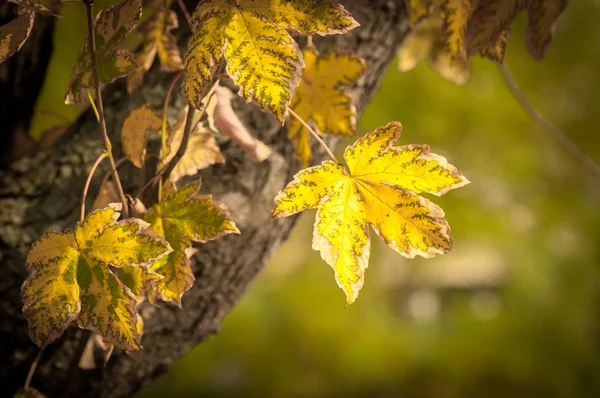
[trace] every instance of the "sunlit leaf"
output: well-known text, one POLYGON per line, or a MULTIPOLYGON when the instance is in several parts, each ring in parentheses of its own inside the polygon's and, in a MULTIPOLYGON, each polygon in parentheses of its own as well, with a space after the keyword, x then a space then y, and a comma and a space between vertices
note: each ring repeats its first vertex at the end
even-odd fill
POLYGON ((29 336, 41 349, 61 335, 71 322, 76 320, 80 327, 92 330, 102 336, 104 340, 126 350, 140 350, 141 333, 137 330, 138 315, 135 309, 136 300, 130 290, 113 273, 109 267, 145 266, 171 252, 167 243, 149 229, 149 225, 142 220, 130 218, 117 222, 121 205, 115 204, 110 207, 93 212, 81 223, 77 223, 74 231, 66 230, 62 233, 49 233, 33 244, 27 259, 27 265, 30 275, 22 286, 23 312, 29 324, 29 336))
MULTIPOLYGON (((132 72, 138 65, 134 55, 126 49, 114 49, 140 21, 142 10, 141 0, 127 0, 100 11, 95 20, 96 57, 98 66, 99 83, 109 83, 132 72)), ((81 91, 86 88, 93 87, 92 65, 88 47, 87 37, 80 50, 77 62, 72 72, 65 98, 65 104, 82 103, 81 91)))
POLYGON ((0 26, 0 61, 1 63, 21 49, 28 37, 33 26, 35 16, 33 12, 28 12, 21 15, 4 25, 0 26))
POLYGON ((334 269, 337 283, 345 292, 348 305, 354 301, 364 282, 364 272, 368 265, 370 242, 368 224, 394 250, 410 259, 416 256, 431 257, 451 250, 452 243, 443 210, 418 194, 425 192, 438 196, 469 183, 459 171, 442 157, 429 152, 429 147, 422 145, 392 146, 400 136, 401 126, 399 122, 393 122, 368 134, 346 149, 344 156, 348 169, 331 161, 300 171, 286 188, 277 195, 273 215, 277 217, 289 216, 310 208, 316 208, 317 212, 313 238, 313 248, 320 251, 323 259, 334 269))
POLYGON ((429 16, 435 2, 435 0, 405 0, 406 6, 408 10, 409 18, 409 23, 411 27, 415 26, 423 19, 429 16))
POLYGON ((223 204, 212 199, 212 195, 201 195, 197 193, 201 183, 195 183, 183 187, 166 198, 151 209, 144 219, 151 224, 151 228, 166 239, 173 249, 172 253, 156 261, 151 265, 150 269, 165 277, 157 282, 156 288, 159 299, 170 301, 180 306, 182 294, 192 286, 194 278, 186 251, 192 245, 192 241, 201 242, 217 239, 227 234, 239 233, 239 231, 227 212, 223 204))
POLYGON ((455 56, 464 53, 464 49, 465 32, 467 28, 467 23, 471 14, 471 0, 444 0, 441 4, 441 13, 443 21, 442 34, 447 49, 451 56, 455 56))
POLYGON ((146 135, 149 130, 158 131, 162 128, 162 119, 155 111, 144 105, 130 112, 123 124, 121 136, 121 141, 123 150, 128 158, 136 167, 141 168, 144 166, 146 151, 146 135))
POLYGON ((208 92, 214 75, 222 60, 226 61, 228 74, 240 88, 241 95, 248 101, 254 101, 263 109, 269 109, 283 123, 287 114, 287 107, 300 78, 303 61, 300 49, 288 32, 292 30, 304 34, 318 34, 322 35, 343 33, 359 25, 342 6, 332 1, 311 0, 205 0, 199 2, 192 16, 194 32, 186 55, 183 90, 189 102, 200 109, 200 101, 208 92))
POLYGON ((176 40, 171 31, 178 27, 177 15, 174 11, 168 10, 165 6, 160 6, 151 16, 138 27, 138 31, 144 36, 144 40, 141 51, 135 55, 140 66, 127 77, 127 88, 130 93, 142 84, 144 74, 149 70, 157 56, 160 62, 160 70, 166 72, 172 72, 180 70, 183 68, 182 60, 176 40))
MULTIPOLYGON (((356 111, 351 98, 343 89, 354 83, 363 73, 367 65, 360 59, 349 53, 339 52, 330 52, 320 57, 316 49, 309 47, 303 53, 306 66, 300 83, 289 107, 305 121, 312 124, 318 133, 346 136, 354 135, 356 128, 356 111)), ((309 133, 296 118, 290 118, 288 136, 294 142, 303 167, 307 166, 311 156, 311 151, 309 143, 309 133)))

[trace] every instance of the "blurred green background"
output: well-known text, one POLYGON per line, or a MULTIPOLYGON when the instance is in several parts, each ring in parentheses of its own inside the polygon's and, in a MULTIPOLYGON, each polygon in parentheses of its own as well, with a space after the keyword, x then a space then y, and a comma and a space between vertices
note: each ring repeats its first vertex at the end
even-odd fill
MULTIPOLYGON (((470 179, 471 185, 432 200, 443 207, 452 228, 455 251, 429 260, 408 260, 386 248, 375 236, 366 282, 356 303, 344 310, 344 295, 334 281, 332 269, 310 247, 314 211, 306 212, 287 243, 277 253, 225 321, 221 333, 192 350, 166 374, 137 395, 141 398, 188 395, 207 396, 318 397, 588 397, 600 395, 600 183, 526 116, 511 95, 493 63, 475 57, 469 82, 462 88, 445 81, 424 63, 404 75, 391 65, 380 88, 358 125, 361 135, 394 119, 402 122, 405 128, 399 144, 428 143, 434 152, 444 155, 470 179)), ((595 160, 600 162, 600 7, 597 1, 571 1, 557 29, 546 60, 539 64, 526 53, 523 36, 525 21, 523 14, 516 22, 507 53, 507 65, 531 102, 595 160)))
MULTIPOLYGON (((472 184, 433 200, 444 208, 453 233, 455 251, 432 259, 407 260, 381 244, 375 234, 366 282, 356 303, 344 310, 345 297, 334 281, 332 269, 310 247, 314 211, 305 212, 292 235, 252 285, 243 299, 225 320, 221 334, 188 353, 170 371, 138 394, 138 398, 191 395, 200 396, 327 397, 593 397, 600 392, 600 183, 525 115, 506 87, 494 63, 474 57, 469 83, 460 88, 442 79, 426 63, 403 75, 391 64, 380 89, 358 124, 361 135, 394 119, 403 122, 404 131, 399 144, 428 143, 434 152, 445 156, 469 178, 472 184)), ((600 163, 600 1, 592 0, 571 1, 558 26, 546 60, 537 64, 525 50, 523 35, 526 20, 522 14, 516 22, 509 45, 506 63, 530 101, 593 158, 600 163)), ((75 118, 79 111, 74 107, 55 108, 62 101, 69 74, 77 53, 58 53, 68 45, 58 46, 50 73, 63 79, 47 79, 31 135, 36 137, 50 125, 75 118), (58 111, 63 117, 43 112, 46 108, 58 111)), ((59 22, 56 38, 74 41, 70 47, 78 47, 86 27, 82 24, 77 35, 59 22)), ((83 9, 67 2, 61 12, 72 22, 83 9)))

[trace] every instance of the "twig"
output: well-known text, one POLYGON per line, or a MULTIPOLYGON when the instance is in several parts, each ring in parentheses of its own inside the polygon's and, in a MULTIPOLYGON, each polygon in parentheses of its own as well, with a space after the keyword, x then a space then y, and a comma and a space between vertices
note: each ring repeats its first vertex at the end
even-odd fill
POLYGON ((187 114, 183 133, 182 140, 178 149, 174 156, 169 162, 162 173, 161 173, 164 178, 169 178, 169 176, 172 171, 176 166, 187 150, 189 139, 191 135, 193 125, 193 121, 196 110, 193 106, 189 106, 187 114))
POLYGON ((87 195, 88 190, 93 176, 97 168, 103 159, 108 156, 107 151, 103 151, 102 153, 95 162, 92 167, 88 176, 84 189, 82 196, 81 211, 80 221, 83 222, 85 218, 85 206, 87 195))
POLYGON ((192 21, 191 16, 188 11, 184 3, 183 4, 183 0, 177 0, 178 4, 182 11, 190 27, 192 27, 192 21))
POLYGON ((337 163, 339 163, 339 162, 333 153, 329 148, 327 145, 315 131, 298 115, 291 109, 289 107, 288 110, 289 114, 298 120, 312 135, 324 149, 331 159, 337 163))
POLYGON ((98 122, 100 122, 100 118, 99 113, 94 100, 89 90, 87 89, 86 88, 86 92, 92 108, 96 116, 98 122))
POLYGON ((163 154, 163 156, 166 156, 167 146, 167 116, 170 97, 175 85, 182 75, 183 71, 179 71, 174 77, 169 86, 165 98, 163 108, 162 122, 161 139, 161 143, 163 154))
POLYGON ((33 376, 40 360, 43 353, 43 350, 39 349, 38 353, 33 362, 28 373, 24 386, 24 390, 26 391, 30 388, 30 384, 33 376))
POLYGON ((101 126, 102 134, 109 161, 113 179, 115 182, 120 199, 123 205, 122 212, 125 218, 129 218, 129 210, 125 196, 112 153, 112 147, 109 139, 105 121, 105 117, 98 73, 95 44, 95 34, 93 14, 93 0, 83 0, 86 5, 88 26, 88 45, 92 67, 99 117, 99 122, 101 126))
POLYGON ((502 64, 497 64, 499 70, 506 84, 517 101, 530 118, 547 132, 565 149, 569 152, 585 166, 592 175, 600 180, 600 167, 556 126, 545 118, 528 100, 518 86, 512 75, 506 66, 502 64))
MULTIPOLYGON (((113 173, 109 170, 104 176, 100 186, 104 185, 111 176, 112 174, 113 173)), ((125 161, 130 160, 127 157, 123 157, 116 161, 116 164, 117 170, 125 161)), ((154 156, 156 155, 148 155, 147 158, 154 156)))

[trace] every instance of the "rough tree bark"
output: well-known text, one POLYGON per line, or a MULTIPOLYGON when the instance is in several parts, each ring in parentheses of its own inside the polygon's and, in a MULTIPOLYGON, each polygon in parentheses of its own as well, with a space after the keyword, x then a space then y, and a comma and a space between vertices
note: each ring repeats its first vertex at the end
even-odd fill
MULTIPOLYGON (((271 116, 261 113, 257 107, 238 101, 236 111, 255 135, 274 149, 276 153, 263 163, 251 163, 236 145, 226 141, 220 146, 228 163, 208 169, 202 173, 204 191, 212 194, 227 205, 242 234, 199 246, 192 265, 196 279, 195 286, 183 296, 183 310, 164 303, 155 308, 145 304, 140 309, 145 321, 143 341, 144 350, 129 356, 119 352, 114 353, 107 366, 88 371, 69 372, 68 367, 81 335, 77 328, 70 328, 64 336, 46 349, 31 385, 52 397, 68 395, 114 397, 128 396, 166 370, 171 363, 197 344, 219 331, 223 318, 236 304, 270 255, 286 237, 295 219, 270 220, 273 198, 300 168, 284 130, 271 116)), ((27 336, 27 325, 21 313, 20 285, 26 277, 24 261, 29 246, 47 230, 72 227, 78 218, 80 197, 87 172, 102 149, 97 123, 92 113, 87 111, 54 148, 33 158, 21 161, 7 171, 0 172, 0 359, 1 395, 10 394, 23 384, 30 365, 38 350, 27 336)), ((368 62, 368 72, 351 91, 360 114, 374 93, 387 66, 408 29, 404 0, 347 0, 344 4, 362 26, 347 34, 314 40, 319 50, 341 49, 354 52, 368 62)), ((128 97, 122 82, 113 84, 105 93, 107 124, 117 148, 120 127, 129 111, 144 103, 159 110, 170 78, 153 69, 140 89, 128 97)), ((135 173, 124 167, 124 181, 130 192, 135 185, 135 173)), ((185 105, 180 95, 173 102, 171 117, 185 105)), ((315 145, 315 162, 324 159, 323 152, 315 145)), ((185 43, 187 33, 182 29, 180 40, 185 43)))

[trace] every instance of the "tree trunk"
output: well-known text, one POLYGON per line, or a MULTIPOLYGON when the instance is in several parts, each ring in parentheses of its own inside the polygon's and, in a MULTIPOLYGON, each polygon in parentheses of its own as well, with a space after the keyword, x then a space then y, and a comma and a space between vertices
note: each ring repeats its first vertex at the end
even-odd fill
MULTIPOLYGON (((291 144, 286 137, 286 132, 272 116, 263 113, 255 106, 236 101, 236 112, 256 136, 276 152, 263 163, 251 163, 234 143, 226 142, 220 146, 228 163, 204 170, 202 190, 224 202, 241 230, 241 234, 198 246, 192 265, 196 279, 195 284, 183 297, 182 309, 163 303, 155 307, 145 304, 139 309, 144 318, 143 351, 131 355, 115 352, 106 366, 90 370, 69 369, 82 334, 81 330, 73 327, 45 350, 31 385, 49 396, 60 397, 68 395, 114 397, 128 396, 168 369, 169 365, 195 345, 219 331, 223 318, 236 304, 271 254, 287 236, 295 218, 273 221, 270 217, 273 199, 299 169, 291 144)), ((54 148, 31 159, 22 160, 5 172, 0 172, 0 345, 2 396, 12 393, 23 384, 29 368, 38 351, 27 335, 27 324, 21 313, 20 285, 26 277, 25 257, 30 244, 50 229, 72 228, 78 217, 82 190, 89 168, 103 149, 94 113, 87 111, 54 148)), ((404 0, 347 0, 344 4, 362 26, 347 34, 314 39, 321 53, 332 49, 351 51, 368 62, 367 74, 351 89, 359 114, 372 97, 399 44, 408 30, 404 0)), ((145 103, 159 110, 171 78, 155 69, 149 73, 142 88, 128 96, 122 81, 108 87, 104 94, 107 123, 115 148, 119 146, 118 132, 129 111, 145 103)), ((122 166, 125 189, 133 193, 137 176, 133 170, 122 166)), ((185 105, 182 96, 178 94, 172 104, 170 116, 174 116, 185 105)), ((325 158, 322 150, 315 145, 315 163, 325 158)), ((97 193, 97 181, 90 191, 90 197, 97 193)), ((180 32, 183 44, 189 34, 180 32)))

